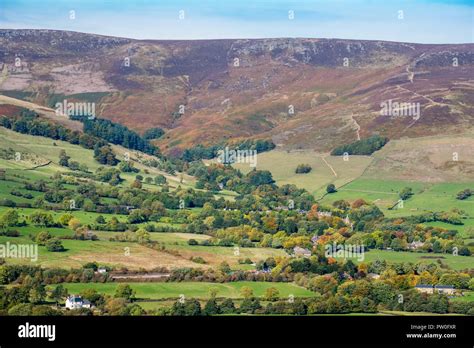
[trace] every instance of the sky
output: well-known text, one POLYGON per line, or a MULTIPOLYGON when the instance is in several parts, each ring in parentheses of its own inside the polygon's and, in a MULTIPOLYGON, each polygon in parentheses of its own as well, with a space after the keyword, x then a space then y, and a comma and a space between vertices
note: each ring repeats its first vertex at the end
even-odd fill
POLYGON ((0 0, 0 29, 58 29, 140 39, 204 39, 297 37, 381 40, 423 43, 472 43, 474 38, 474 0, 268 0, 79 0, 0 0))

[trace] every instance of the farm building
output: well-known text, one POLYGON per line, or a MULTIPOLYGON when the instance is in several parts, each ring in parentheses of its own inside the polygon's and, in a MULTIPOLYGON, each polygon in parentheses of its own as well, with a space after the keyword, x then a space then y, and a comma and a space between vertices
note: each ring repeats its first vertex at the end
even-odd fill
POLYGON ((432 285, 427 285, 419 284, 421 285, 416 285, 415 288, 418 291, 424 293, 433 294, 434 289, 432 285))
POLYGON ((408 248, 412 250, 415 250, 424 246, 424 243, 419 241, 414 241, 408 244, 408 248))
POLYGON ((448 295, 454 295, 455 291, 454 286, 450 285, 438 285, 434 286, 430 285, 424 285, 420 284, 420 285, 415 286, 415 289, 423 293, 427 293, 431 294, 436 293, 448 295))
POLYGON ((454 286, 450 285, 436 285, 435 287, 435 291, 440 294, 453 295, 454 295, 455 291, 454 286))
POLYGON ((293 250, 295 258, 296 257, 310 257, 311 255, 311 251, 307 249, 296 246, 293 250))

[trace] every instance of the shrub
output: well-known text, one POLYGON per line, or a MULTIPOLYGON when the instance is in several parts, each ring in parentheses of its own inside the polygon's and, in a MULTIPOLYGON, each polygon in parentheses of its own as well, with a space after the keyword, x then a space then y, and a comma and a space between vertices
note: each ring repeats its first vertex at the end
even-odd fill
POLYGON ((42 231, 37 234, 35 240, 38 245, 46 245, 47 241, 51 239, 51 235, 46 231, 42 231))
POLYGON ((201 257, 199 256, 195 257, 191 257, 191 261, 192 261, 199 264, 204 264, 208 263, 201 257))
POLYGON ((309 173, 312 169, 312 167, 310 165, 306 164, 299 164, 296 169, 295 172, 297 174, 302 174, 309 173))
POLYGON ((60 240, 56 238, 51 238, 53 239, 49 239, 46 243, 46 247, 48 251, 53 252, 60 252, 65 250, 65 249, 60 240))
POLYGON ((187 243, 189 244, 187 245, 197 245, 199 244, 198 241, 197 241, 194 239, 189 239, 187 243))
POLYGON ((326 192, 329 193, 333 193, 337 192, 336 188, 334 184, 329 184, 326 189, 326 192))
POLYGON ((465 189, 465 190, 459 192, 456 197, 459 200, 463 200, 469 198, 472 194, 473 196, 474 192, 473 191, 469 189, 465 189))
POLYGON ((131 173, 138 173, 139 171, 139 169, 135 168, 133 163, 129 161, 124 161, 119 164, 119 168, 122 172, 131 173))
POLYGON ((4 236, 11 237, 18 237, 20 236, 20 232, 17 230, 8 230, 2 234, 6 235, 4 236))
POLYGON ((165 176, 164 176, 160 174, 154 178, 154 181, 156 185, 161 185, 166 184, 167 181, 165 176))
POLYGON ((403 191, 400 191, 399 196, 402 200, 406 200, 410 198, 413 194, 412 189, 410 187, 406 187, 401 190, 403 191))

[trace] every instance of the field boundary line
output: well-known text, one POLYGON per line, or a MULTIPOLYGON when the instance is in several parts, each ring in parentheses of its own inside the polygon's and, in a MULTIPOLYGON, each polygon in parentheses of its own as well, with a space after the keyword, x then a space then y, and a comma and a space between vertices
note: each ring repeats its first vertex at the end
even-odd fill
POLYGON ((31 168, 28 168, 24 169, 25 171, 34 170, 38 168, 44 167, 47 166, 53 162, 51 161, 49 161, 49 162, 35 166, 31 168))
POLYGON ((360 175, 345 183, 338 187, 336 188, 339 189, 340 189, 355 181, 356 180, 360 179, 363 175, 364 176, 369 167, 371 166, 375 159, 376 158, 371 156, 371 160, 370 162, 362 172, 360 175))

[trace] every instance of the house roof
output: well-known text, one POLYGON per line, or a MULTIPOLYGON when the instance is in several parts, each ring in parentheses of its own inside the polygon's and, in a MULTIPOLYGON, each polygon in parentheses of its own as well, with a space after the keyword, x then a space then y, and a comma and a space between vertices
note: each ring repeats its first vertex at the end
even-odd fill
POLYGON ((454 286, 450 285, 436 285, 435 288, 440 289, 440 288, 443 289, 454 289, 454 286))
POLYGON ((81 302, 83 301, 81 296, 75 295, 70 295, 67 299, 74 302, 81 302))
POLYGON ((86 300, 87 299, 82 299, 82 297, 76 295, 72 295, 67 298, 70 302, 77 303, 82 303, 82 305, 89 305, 91 304, 90 301, 86 300))
POLYGON ((432 285, 428 285, 420 284, 421 285, 416 285, 415 288, 433 288, 433 287, 432 285))

